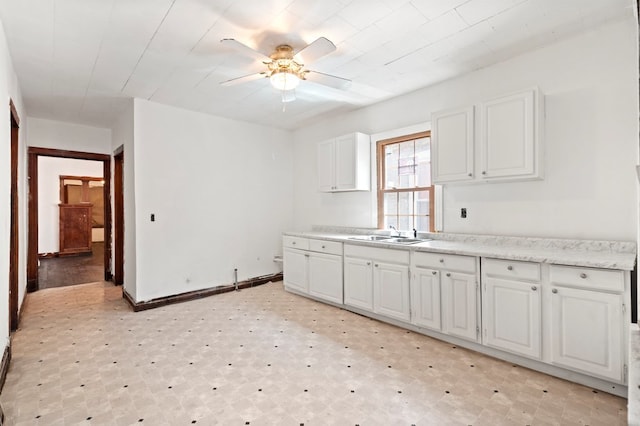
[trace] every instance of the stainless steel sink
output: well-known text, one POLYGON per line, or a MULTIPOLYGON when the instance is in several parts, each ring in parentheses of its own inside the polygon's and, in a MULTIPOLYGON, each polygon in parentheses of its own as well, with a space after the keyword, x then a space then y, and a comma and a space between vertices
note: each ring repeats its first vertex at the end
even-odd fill
POLYGON ((349 239, 357 240, 372 241, 381 241, 390 239, 392 237, 387 236, 373 235, 369 235, 365 236, 349 237, 349 239))
POLYGON ((414 244, 419 243, 425 241, 425 240, 410 238, 396 237, 398 238, 390 238, 384 241, 384 242, 388 243, 409 244, 414 244))

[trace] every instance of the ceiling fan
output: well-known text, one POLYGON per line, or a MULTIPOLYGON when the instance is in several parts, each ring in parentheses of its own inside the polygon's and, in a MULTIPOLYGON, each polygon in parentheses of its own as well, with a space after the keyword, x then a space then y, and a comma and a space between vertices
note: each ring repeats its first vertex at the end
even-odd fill
POLYGON ((305 65, 310 63, 336 50, 336 47, 328 38, 320 37, 297 52, 288 44, 279 44, 271 54, 267 56, 232 38, 221 39, 222 44, 239 52, 262 62, 265 67, 264 71, 235 78, 221 82, 221 85, 228 86, 256 80, 263 78, 269 78, 271 85, 282 93, 282 102, 289 102, 295 100, 295 89, 303 79, 337 89, 346 90, 351 84, 351 80, 346 79, 316 71, 305 69, 305 65))

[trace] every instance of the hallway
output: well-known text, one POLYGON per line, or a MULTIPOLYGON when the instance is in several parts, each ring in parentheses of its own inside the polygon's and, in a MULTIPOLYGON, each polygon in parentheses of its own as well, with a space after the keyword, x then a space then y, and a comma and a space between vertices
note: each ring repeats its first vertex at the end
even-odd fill
POLYGON ((42 290, 28 295, 21 325, 12 342, 13 359, 0 400, 9 425, 189 425, 385 425, 495 425, 556 424, 625 425, 627 400, 504 362, 412 332, 285 292, 280 282, 136 313, 122 299, 121 288, 105 282, 42 290))

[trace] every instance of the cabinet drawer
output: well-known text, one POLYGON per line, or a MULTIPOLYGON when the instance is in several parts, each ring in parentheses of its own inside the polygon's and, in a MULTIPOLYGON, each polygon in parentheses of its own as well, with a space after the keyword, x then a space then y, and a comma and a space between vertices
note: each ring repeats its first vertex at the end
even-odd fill
POLYGON ((309 250, 309 240, 306 238, 290 236, 283 236, 283 243, 284 247, 295 248, 305 250, 309 250))
POLYGON ((472 256, 455 255, 434 253, 418 252, 414 252, 414 266, 424 267, 438 269, 471 273, 475 273, 476 269, 476 258, 472 256))
POLYGON ((309 250, 313 251, 330 254, 341 255, 343 254, 343 244, 340 242, 321 240, 309 239, 309 250))
POLYGON ((541 265, 537 263, 518 261, 492 259, 482 258, 482 271, 485 276, 496 277, 516 280, 537 281, 541 281, 541 265))
POLYGON ((409 251, 404 249, 398 249, 398 250, 382 248, 377 248, 365 246, 344 244, 344 255, 348 256, 394 263, 409 264, 409 251))
POLYGON ((593 289, 620 292, 624 291, 624 272, 619 270, 606 270, 590 268, 572 267, 566 266, 550 265, 550 280, 552 284, 561 286, 578 287, 588 289, 593 289))

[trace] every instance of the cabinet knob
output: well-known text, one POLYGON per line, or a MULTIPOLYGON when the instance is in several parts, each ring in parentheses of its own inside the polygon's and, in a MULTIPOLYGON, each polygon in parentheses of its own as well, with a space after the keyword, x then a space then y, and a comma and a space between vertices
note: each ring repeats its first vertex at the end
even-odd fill
POLYGON ((587 278, 587 274, 585 273, 581 273, 580 276, 580 278, 585 279, 587 278))
POLYGON ((537 291, 537 286, 533 286, 532 285, 531 290, 536 291, 537 291))
POLYGON ((305 254, 305 258, 306 256, 307 258, 311 256, 309 254, 305 254))
POLYGON ((488 173, 486 171, 482 171, 482 175, 486 175, 488 173))
POLYGON ((293 243, 292 241, 292 245, 296 245, 296 244, 295 240, 293 243))
POLYGON ((513 270, 513 266, 509 265, 508 267, 507 265, 507 270, 512 271, 513 270))
POLYGON ((472 173, 468 173, 468 176, 471 177, 473 176, 472 173))
POLYGON ((440 258, 442 259, 439 259, 439 261, 440 263, 444 263, 444 259, 440 258))
POLYGON ((378 264, 374 264, 375 268, 376 267, 380 266, 378 264))
POLYGON ((552 288, 552 293, 556 294, 557 292, 558 294, 558 290, 554 288, 553 290, 552 288))
POLYGON ((370 264, 371 266, 371 262, 370 262, 365 263, 369 266, 370 264))
POLYGON ((451 276, 451 273, 447 273, 446 276, 449 277, 451 276))
POLYGON ((437 271, 432 271, 432 275, 437 275, 437 271))
POLYGON ((320 246, 323 248, 321 249, 325 249, 325 245, 320 246))

